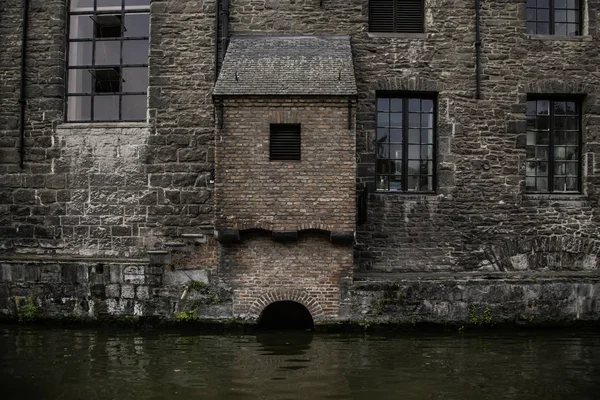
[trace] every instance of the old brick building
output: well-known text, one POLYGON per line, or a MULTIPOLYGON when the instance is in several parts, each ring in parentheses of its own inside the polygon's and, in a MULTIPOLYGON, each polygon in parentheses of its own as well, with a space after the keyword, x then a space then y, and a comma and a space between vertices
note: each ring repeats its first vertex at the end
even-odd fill
POLYGON ((0 255, 0 312, 14 316, 25 297, 33 296, 44 316, 76 315, 95 319, 108 315, 157 316, 171 318, 186 310, 201 318, 257 320, 266 307, 280 300, 304 304, 316 322, 351 321, 468 321, 470 314, 488 306, 498 321, 513 321, 533 316, 550 321, 597 320, 600 315, 599 251, 600 119, 597 28, 600 0, 235 0, 4 0, 0 5, 0 255), (190 280, 205 282, 200 290, 191 290, 190 280))

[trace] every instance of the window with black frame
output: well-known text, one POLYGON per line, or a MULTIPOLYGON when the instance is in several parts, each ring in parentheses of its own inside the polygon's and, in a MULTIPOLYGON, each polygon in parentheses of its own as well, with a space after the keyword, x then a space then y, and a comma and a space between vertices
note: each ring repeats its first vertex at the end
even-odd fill
POLYGON ((526 191, 541 193, 576 193, 580 191, 581 112, 579 102, 573 99, 559 98, 551 99, 545 98, 535 98, 527 100, 527 132, 526 155, 526 191))
POLYGON ((531 34, 577 36, 582 34, 582 8, 581 4, 583 0, 527 0, 526 4, 527 20, 527 33, 531 34))
POLYGON ((150 0, 71 0, 69 8, 69 24, 67 121, 146 121, 148 73, 149 11, 150 0))
POLYGON ((377 159, 376 174, 376 190, 381 191, 422 192, 434 192, 435 158, 435 102, 433 97, 403 96, 377 96, 377 107, 376 152, 377 159))

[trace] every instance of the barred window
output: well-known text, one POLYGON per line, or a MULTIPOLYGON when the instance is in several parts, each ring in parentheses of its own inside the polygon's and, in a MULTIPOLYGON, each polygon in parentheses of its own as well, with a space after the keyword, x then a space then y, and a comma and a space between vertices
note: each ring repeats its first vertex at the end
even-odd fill
POLYGON ((526 4, 527 14, 527 33, 532 34, 563 35, 577 36, 582 34, 582 9, 581 4, 582 0, 527 0, 526 4))
POLYGON ((301 124, 270 124, 270 161, 301 161, 301 124))
POLYGON ((369 32, 410 33, 420 33, 424 32, 424 0, 369 0, 369 32))
POLYGON ((377 100, 377 116, 376 149, 377 160, 376 175, 376 188, 380 191, 429 192, 434 191, 435 159, 435 103, 433 98, 409 96, 379 96, 377 100))
POLYGON ((67 121, 142 121, 146 119, 146 105, 148 77, 149 0, 70 0, 69 22, 67 121))
POLYGON ((573 99, 545 99, 528 99, 527 105, 526 188, 527 192, 550 193, 557 193, 580 192, 581 115, 579 102, 573 99))

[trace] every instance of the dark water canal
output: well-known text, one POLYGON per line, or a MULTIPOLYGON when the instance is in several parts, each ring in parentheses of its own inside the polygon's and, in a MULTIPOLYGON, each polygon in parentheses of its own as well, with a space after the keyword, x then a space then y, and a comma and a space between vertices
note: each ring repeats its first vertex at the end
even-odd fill
POLYGON ((0 327, 0 399, 120 399, 459 399, 600 399, 600 332, 587 330, 483 333, 407 334, 400 336, 272 333, 261 335, 196 335, 189 332, 149 332, 0 327))

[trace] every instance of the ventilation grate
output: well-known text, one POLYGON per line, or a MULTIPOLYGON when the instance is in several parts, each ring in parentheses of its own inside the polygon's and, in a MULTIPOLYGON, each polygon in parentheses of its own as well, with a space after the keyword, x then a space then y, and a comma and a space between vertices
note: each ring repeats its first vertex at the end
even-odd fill
POLYGON ((301 158, 301 133, 300 124, 271 124, 270 131, 270 161, 299 161, 301 158))
POLYGON ((388 32, 411 33, 420 33, 424 32, 424 0, 369 0, 369 32, 388 32))

